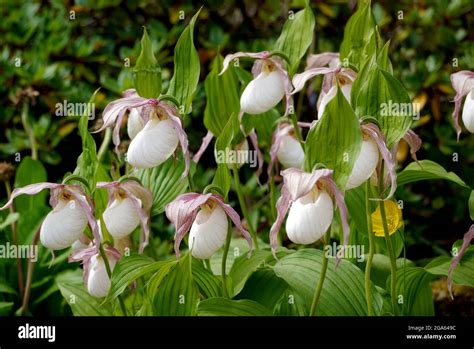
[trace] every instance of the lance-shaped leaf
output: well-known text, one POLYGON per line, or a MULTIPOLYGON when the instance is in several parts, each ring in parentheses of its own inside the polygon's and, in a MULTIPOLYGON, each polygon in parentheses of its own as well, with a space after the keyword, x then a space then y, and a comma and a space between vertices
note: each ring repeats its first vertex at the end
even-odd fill
POLYGON ((204 114, 204 126, 215 135, 219 136, 224 128, 231 115, 233 114, 237 115, 240 108, 238 87, 239 85, 235 72, 231 68, 226 74, 218 75, 222 66, 223 58, 221 55, 217 55, 212 64, 212 70, 206 79, 204 84, 207 101, 204 114))
POLYGON ((134 70, 135 75, 134 77, 135 89, 140 96, 146 98, 156 98, 160 95, 162 82, 161 75, 161 70, 159 65, 153 52, 152 42, 151 42, 146 29, 144 27, 141 43, 141 51, 136 63, 134 70))
POLYGON ((307 2, 305 8, 295 14, 291 14, 285 23, 282 32, 275 45, 275 51, 284 53, 290 59, 290 73, 293 73, 297 68, 301 59, 306 52, 312 41, 313 37, 315 22, 314 16, 307 2))
POLYGON ((305 149, 305 170, 309 173, 318 162, 324 165, 329 169, 334 170, 334 179, 340 188, 344 188, 361 148, 362 136, 360 129, 358 120, 354 112, 339 88, 336 96, 330 101, 326 108, 322 117, 310 131, 307 137, 305 149))
POLYGON ((375 21, 371 9, 370 0, 366 0, 364 1, 360 1, 357 10, 349 20, 346 25, 344 32, 344 38, 340 48, 340 55, 342 63, 346 59, 348 59, 350 63, 360 68, 360 63, 365 61, 365 59, 375 52, 377 45, 376 38, 375 21))
POLYGON ((180 114, 186 114, 190 112, 191 102, 199 80, 200 70, 200 63, 198 54, 194 46, 193 32, 195 23, 201 10, 199 10, 192 18, 189 24, 182 33, 175 47, 174 62, 174 74, 170 82, 170 85, 167 94, 174 96, 180 104, 179 110, 180 114))
MULTIPOLYGON (((90 188, 95 188, 96 179, 96 175, 99 164, 96 151, 96 144, 88 129, 89 111, 88 109, 81 117, 78 124, 79 134, 82 139, 82 152, 77 161, 77 166, 73 173, 84 177, 88 182, 90 188)), ((90 106, 94 105, 96 95, 99 90, 98 88, 91 97, 88 105, 90 106)))
POLYGON ((363 70, 356 79, 362 81, 360 88, 354 100, 353 106, 358 117, 369 115, 375 117, 378 121, 382 132, 386 138, 386 144, 389 149, 405 135, 410 128, 414 114, 413 106, 407 93, 400 81, 399 81, 388 72, 380 68, 378 64, 374 62, 373 64, 365 65, 363 70))

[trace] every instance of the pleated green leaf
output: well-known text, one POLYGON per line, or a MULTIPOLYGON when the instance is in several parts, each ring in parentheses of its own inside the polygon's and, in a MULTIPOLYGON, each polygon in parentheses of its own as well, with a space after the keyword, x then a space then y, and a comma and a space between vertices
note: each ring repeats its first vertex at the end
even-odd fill
MULTIPOLYGON (((356 265, 342 259, 337 269, 335 267, 336 263, 335 259, 330 258, 328 262, 328 267, 324 284, 321 294, 320 300, 316 313, 321 316, 367 316, 367 305, 365 297, 364 278, 364 274, 356 265)), ((307 311, 310 308, 315 289, 320 276, 323 253, 321 250, 309 249, 303 249, 282 258, 274 265, 275 274, 286 281, 292 289, 303 297, 307 311)), ((382 298, 372 284, 372 289, 373 305, 375 314, 380 314, 382 303, 382 298)))
POLYGON ((74 316, 112 316, 113 314, 110 304, 102 304, 102 299, 90 296, 82 284, 75 285, 77 284, 58 283, 58 287, 62 295, 71 308, 74 316))
POLYGON ((246 254, 235 259, 231 269, 229 275, 232 279, 234 287, 234 295, 239 293, 243 288, 247 280, 253 272, 255 272, 267 259, 273 258, 270 251, 258 250, 253 252, 249 258, 246 254))
POLYGON ((198 287, 199 291, 203 296, 205 298, 222 297, 222 283, 221 279, 214 275, 212 272, 205 268, 203 263, 201 260, 193 259, 193 265, 192 270, 193 278, 195 282, 198 287))
POLYGON ((259 303, 249 300, 231 300, 224 298, 212 298, 199 302, 198 315, 201 316, 270 316, 272 315, 271 311, 259 303))

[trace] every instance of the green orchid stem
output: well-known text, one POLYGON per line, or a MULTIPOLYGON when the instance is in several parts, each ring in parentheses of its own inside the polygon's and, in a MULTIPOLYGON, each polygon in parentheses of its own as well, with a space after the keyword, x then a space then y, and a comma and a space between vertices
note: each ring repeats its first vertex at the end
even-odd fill
MULTIPOLYGON (((108 259, 102 244, 100 244, 99 248, 100 254, 104 262, 106 268, 107 274, 110 280, 111 280, 112 276, 112 273, 108 259)), ((125 305, 121 295, 119 295, 118 298, 121 309, 124 316, 127 316, 127 313, 125 305)))
POLYGON ((366 181, 365 191, 365 195, 366 215, 368 231, 369 245, 369 251, 365 269, 365 289, 367 305, 368 315, 373 316, 374 314, 372 298, 371 281, 371 271, 373 258, 375 251, 375 246, 374 235, 372 231, 371 213, 370 194, 370 179, 366 181))
POLYGON ((104 138, 102 142, 97 155, 98 161, 100 163, 101 163, 105 154, 108 149, 110 142, 112 138, 112 128, 107 128, 105 133, 104 138))
POLYGON ((212 273, 212 269, 211 266, 210 261, 209 259, 205 259, 204 262, 206 268, 212 273))
POLYGON ((253 242, 257 251, 259 248, 259 246, 256 233, 252 225, 245 201, 245 199, 242 190, 239 176, 238 169, 236 164, 233 164, 233 169, 232 167, 233 172, 235 185, 238 198, 242 213, 247 223, 249 231, 252 237, 253 242))
MULTIPOLYGON (((391 299, 394 316, 399 316, 396 291, 397 279, 396 271, 397 272, 396 260, 395 257, 392 242, 390 236, 386 215, 384 201, 380 201, 380 209, 381 217, 383 225, 384 235, 385 240, 387 249, 389 256, 391 268, 391 299)), ((380 172, 379 185, 379 190, 380 196, 383 196, 384 170, 384 163, 382 163, 380 172)))
POLYGON ((38 154, 36 144, 36 142, 33 129, 30 124, 28 118, 29 108, 29 104, 27 99, 23 103, 21 115, 21 120, 24 128, 28 136, 31 148, 31 156, 33 160, 38 160, 38 154))
POLYGON ((295 113, 294 112, 290 114, 291 122, 292 120, 293 127, 295 131, 295 134, 298 140, 303 148, 304 150, 304 141, 299 127, 298 124, 297 118, 295 113))
POLYGON ((322 262, 320 275, 315 291, 311 305, 310 312, 309 316, 316 316, 316 310, 319 303, 321 293, 325 279, 325 277, 328 265, 328 258, 326 255, 325 247, 328 242, 329 244, 330 236, 330 228, 329 228, 325 236, 324 241, 325 241, 323 249, 323 258, 322 262))
MULTIPOLYGON (((20 295, 23 295, 24 289, 23 270, 23 266, 22 262, 20 258, 16 258, 18 279, 18 283, 19 291, 20 295)), ((17 232, 17 226, 16 222, 12 222, 11 224, 12 234, 12 241, 14 245, 18 245, 17 232)), ((5 190, 7 194, 7 200, 9 200, 11 196, 12 190, 9 180, 5 180, 4 182, 5 186, 5 190)), ((14 214, 15 213, 15 209, 13 205, 10 208, 10 214, 14 214)))
MULTIPOLYGON (((23 296, 22 304, 20 312, 22 315, 26 315, 28 311, 29 301, 29 299, 31 294, 31 290, 33 275, 34 267, 35 263, 31 257, 28 261, 27 275, 26 279, 26 283, 24 291, 23 296)), ((40 235, 41 228, 38 228, 32 240, 31 246, 36 246, 38 242, 40 235)))
POLYGON ((230 222, 229 223, 229 224, 226 241, 224 248, 222 259, 221 268, 222 280, 223 296, 227 298, 231 298, 230 297, 227 287, 226 274, 226 266, 227 258, 230 246, 231 239, 232 233, 232 226, 230 222))
POLYGON ((188 183, 190 191, 193 192, 194 189, 192 188, 194 187, 193 180, 192 176, 190 172, 188 172, 187 176, 188 180, 188 183))

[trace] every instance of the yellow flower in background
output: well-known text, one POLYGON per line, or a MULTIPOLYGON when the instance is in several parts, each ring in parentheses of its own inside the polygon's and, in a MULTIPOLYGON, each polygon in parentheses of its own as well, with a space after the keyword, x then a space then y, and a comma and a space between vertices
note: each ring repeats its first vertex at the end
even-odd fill
POLYGON ((384 237, 384 232, 382 219, 380 210, 380 206, 383 202, 384 205, 386 216, 389 233, 391 235, 395 233, 403 224, 402 216, 402 212, 397 203, 391 200, 387 200, 379 203, 375 211, 371 214, 372 224, 372 229, 375 235, 380 237, 384 237))

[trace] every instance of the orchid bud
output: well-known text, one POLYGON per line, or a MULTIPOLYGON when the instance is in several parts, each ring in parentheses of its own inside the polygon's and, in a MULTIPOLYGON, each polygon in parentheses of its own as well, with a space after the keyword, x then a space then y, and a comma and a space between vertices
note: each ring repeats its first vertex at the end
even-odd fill
POLYGON ((258 76, 249 83, 242 94, 240 101, 241 111, 250 114, 259 114, 264 113, 276 106, 281 101, 285 94, 285 83, 281 73, 274 68, 272 64, 265 64, 266 62, 262 65, 262 70, 258 76))
POLYGON ((203 205, 197 214, 190 231, 189 240, 189 245, 192 250, 192 254, 195 258, 202 259, 208 259, 224 245, 228 229, 228 223, 227 216, 222 208, 216 205, 214 207, 210 207, 207 205, 203 205))
MULTIPOLYGON (((95 255, 91 257, 89 264, 88 276, 86 282, 86 287, 89 294, 94 297, 101 298, 105 297, 108 293, 111 286, 111 282, 106 269, 105 263, 102 257, 98 255, 95 255)), ((109 264, 111 271, 115 268, 116 261, 110 257, 109 264)))
POLYGON ((141 115, 142 107, 138 107, 130 110, 127 122, 127 132, 130 139, 133 140, 138 133, 142 130, 144 126, 144 122, 142 117, 141 115))
POLYGON ((368 139, 362 141, 361 148, 360 152, 355 162, 351 173, 347 181, 346 186, 346 190, 358 187, 372 176, 377 166, 379 159, 379 152, 376 144, 372 140, 368 139))
POLYGON ((311 244, 322 238, 331 224, 333 217, 334 206, 331 197, 323 190, 318 190, 315 186, 311 192, 293 202, 290 208, 286 224, 286 229, 288 237, 292 242, 299 244, 311 244))
POLYGON ((474 133, 474 89, 469 92, 469 93, 466 97, 463 108, 462 117, 463 123, 466 128, 470 133, 474 133))
POLYGON ((280 163, 287 168, 301 168, 304 160, 304 151, 300 143, 293 134, 289 134, 281 137, 281 142, 277 154, 277 158, 280 163))
POLYGON ((133 139, 128 149, 127 156, 127 161, 133 166, 137 168, 150 168, 158 166, 167 160, 171 156, 178 146, 179 140, 173 124, 171 120, 167 119, 162 120, 155 116, 148 121, 143 129, 133 139))

